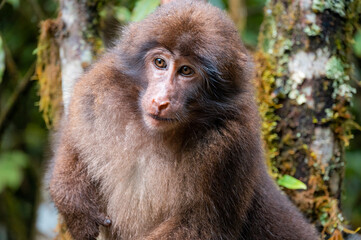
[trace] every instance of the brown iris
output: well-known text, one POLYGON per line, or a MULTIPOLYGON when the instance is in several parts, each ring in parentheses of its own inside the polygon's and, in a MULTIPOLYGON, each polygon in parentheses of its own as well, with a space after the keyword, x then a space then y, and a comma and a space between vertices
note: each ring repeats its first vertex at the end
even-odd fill
POLYGON ((155 66, 161 69, 163 69, 167 67, 166 63, 163 59, 159 58, 157 58, 154 60, 154 64, 157 65, 155 66))
POLYGON ((184 76, 189 76, 193 74, 194 73, 193 69, 187 66, 182 66, 180 70, 180 73, 184 76))

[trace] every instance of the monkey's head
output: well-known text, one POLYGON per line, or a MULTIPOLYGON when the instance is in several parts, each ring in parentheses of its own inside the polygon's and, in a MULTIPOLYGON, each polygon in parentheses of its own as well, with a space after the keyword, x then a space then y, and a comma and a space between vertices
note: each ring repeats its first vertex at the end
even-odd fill
POLYGON ((146 126, 149 130, 164 131, 193 123, 212 124, 225 118, 229 119, 239 111, 235 103, 242 92, 247 90, 249 83, 250 61, 246 51, 240 40, 239 35, 232 21, 219 9, 201 1, 181 0, 175 0, 158 8, 155 12, 143 21, 131 24, 123 30, 123 36, 116 49, 122 59, 123 72, 139 86, 139 109, 146 126))

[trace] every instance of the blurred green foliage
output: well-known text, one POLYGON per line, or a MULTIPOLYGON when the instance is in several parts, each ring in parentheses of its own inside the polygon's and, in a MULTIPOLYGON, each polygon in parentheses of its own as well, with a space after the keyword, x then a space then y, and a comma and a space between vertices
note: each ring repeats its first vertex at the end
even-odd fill
POLYGON ((215 6, 221 9, 225 9, 226 7, 225 3, 221 0, 209 0, 210 3, 215 6))
POLYGON ((263 20, 263 8, 265 4, 266 0, 245 0, 245 3, 247 7, 247 20, 245 28, 242 33, 242 38, 246 45, 251 46, 249 47, 255 48, 257 44, 258 34, 260 27, 261 24, 263 20))
MULTIPOLYGON (((136 0, 138 1, 133 1, 134 3, 134 8, 132 8, 133 4, 127 4, 129 5, 122 3, 125 1, 115 1, 113 4, 112 10, 114 11, 114 17, 121 23, 134 22, 139 21, 143 19, 149 14, 155 10, 160 4, 160 0, 136 0)), ((209 2, 215 6, 219 7, 220 9, 224 9, 226 8, 226 4, 221 0, 210 0, 209 2)), ((103 11, 99 14, 104 18, 105 18, 107 14, 107 10, 103 11)))
POLYGON ((149 14, 155 10, 159 5, 160 4, 160 0, 140 0, 138 1, 137 1, 130 17, 130 21, 135 21, 133 22, 139 21, 143 19, 149 14))
POLYGON ((11 4, 14 8, 18 8, 20 3, 20 0, 6 0, 7 3, 11 4))
POLYGON ((343 204, 343 211, 349 221, 353 224, 355 228, 361 226, 361 184, 361 149, 353 151, 346 153, 347 164, 346 171, 346 178, 344 186, 344 196, 342 204, 343 204))
POLYGON ((29 72, 31 77, 32 66, 36 59, 33 52, 37 45, 37 40, 39 33, 39 24, 41 20, 51 17, 56 17, 57 2, 50 0, 38 0, 34 1, 22 0, 6 0, 0 9, 0 34, 2 41, 0 48, 0 77, 2 73, 1 67, 5 60, 6 68, 0 83, 0 239, 19 240, 34 239, 35 231, 36 209, 45 166, 45 157, 44 152, 47 147, 48 132, 38 109, 37 83, 33 80, 28 82, 12 107, 8 109, 9 100, 15 96, 14 94, 19 88, 23 82, 25 74, 29 72), (4 120, 4 112, 8 113, 4 120), (1 57, 5 54, 5 59, 1 57))
MULTIPOLYGON (((36 209, 39 197, 39 191, 44 173, 45 166, 50 154, 43 154, 49 152, 48 143, 48 132, 37 106, 39 99, 37 95, 38 87, 36 82, 31 81, 16 102, 0 128, 0 239, 33 239, 35 235, 34 224, 36 217, 36 209)), ((4 3, 0 11, 0 119, 6 108, 6 104, 20 84, 22 78, 36 60, 33 53, 36 48, 40 21, 49 18, 56 18, 58 3, 54 0, 8 0, 0 1, 4 3)), ((343 203, 343 208, 347 217, 355 227, 361 225, 361 132, 354 131, 355 138, 351 143, 349 150, 346 156, 347 160, 345 183, 345 197, 343 203)), ((103 19, 113 16, 118 25, 133 21, 139 21, 159 5, 160 0, 107 0, 107 5, 100 14, 103 19)), ((257 44, 258 33, 263 17, 263 7, 266 0, 244 0, 247 11, 247 21, 241 35, 246 45, 253 49, 257 44)), ((356 78, 360 78, 361 60, 361 30, 355 37, 354 45, 356 78)), ((357 122, 361 123, 361 85, 354 81, 354 86, 359 92, 354 96, 352 110, 357 122)), ((302 188, 302 184, 296 180, 286 176, 280 184, 286 187, 293 187, 302 188)), ((225 10, 229 7, 228 0, 209 0, 212 4, 225 10)), ((109 31, 113 31, 119 26, 111 26, 109 31)), ((109 22, 102 27, 106 29, 109 22)))
POLYGON ((127 8, 123 6, 115 6, 114 9, 114 17, 120 22, 129 22, 131 18, 132 14, 130 10, 127 8))
POLYGON ((3 42, 0 34, 0 83, 1 85, 3 75, 5 68, 5 54, 3 46, 3 42))
POLYGON ((20 185, 23 179, 23 172, 28 162, 28 157, 24 152, 18 151, 10 151, 12 152, 8 152, 0 153, 0 193, 7 187, 11 189, 16 190, 20 185))
POLYGON ((361 57, 361 30, 359 30, 355 36, 354 49, 355 55, 357 55, 357 57, 361 57))

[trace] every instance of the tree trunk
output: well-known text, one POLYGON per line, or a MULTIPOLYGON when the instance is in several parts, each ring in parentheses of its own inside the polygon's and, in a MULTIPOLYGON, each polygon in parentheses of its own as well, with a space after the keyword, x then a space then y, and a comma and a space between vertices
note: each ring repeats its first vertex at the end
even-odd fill
POLYGON ((64 112, 66 115, 73 88, 79 76, 83 73, 85 68, 91 64, 102 43, 98 36, 96 29, 96 25, 98 17, 98 11, 97 6, 100 1, 96 0, 89 1, 87 0, 62 0, 60 3, 60 16, 64 27, 62 30, 59 43, 61 63, 62 85, 64 112))
POLYGON ((291 175, 307 184, 308 188, 304 191, 284 189, 293 201, 322 232, 323 237, 329 236, 338 237, 342 231, 346 231, 342 225, 344 221, 340 209, 341 184, 344 172, 344 148, 351 138, 350 127, 353 123, 347 109, 352 95, 356 91, 350 86, 351 68, 349 56, 351 48, 351 40, 355 30, 361 8, 361 1, 339 0, 335 1, 327 0, 270 0, 265 9, 265 17, 259 38, 259 50, 255 57, 256 61, 257 77, 256 81, 260 110, 263 120, 263 134, 266 146, 266 155, 274 176, 279 179, 285 174, 291 175))
MULTIPOLYGON (((42 23, 41 30, 41 35, 38 46, 37 71, 40 87, 39 93, 41 97, 39 104, 40 109, 43 113, 44 119, 49 127, 56 126, 61 113, 67 115, 68 107, 74 85, 79 77, 95 58, 97 54, 103 50, 103 45, 98 33, 97 29, 100 0, 61 0, 58 19, 54 20, 47 20, 42 23), (62 94, 59 94, 60 88, 61 83, 62 94), (63 111, 60 110, 63 105, 63 111)), ((55 239, 62 240, 72 239, 68 233, 65 225, 59 216, 60 220, 57 229, 58 234, 55 239)))

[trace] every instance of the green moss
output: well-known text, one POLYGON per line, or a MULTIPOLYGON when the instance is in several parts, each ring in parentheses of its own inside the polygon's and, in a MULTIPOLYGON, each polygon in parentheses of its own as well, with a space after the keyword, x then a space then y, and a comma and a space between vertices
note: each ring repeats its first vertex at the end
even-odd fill
POLYGON ((273 8, 267 7, 265 9, 265 19, 264 24, 261 31, 260 37, 261 41, 258 41, 263 44, 260 46, 263 50, 265 52, 271 54, 275 54, 273 53, 279 52, 279 46, 274 45, 278 44, 283 34, 279 32, 278 31, 277 25, 284 21, 281 17, 285 15, 285 10, 284 6, 281 2, 277 2, 273 8))
POLYGON ((304 30, 305 33, 309 36, 316 36, 320 34, 321 30, 321 29, 317 24, 313 23, 311 25, 307 26, 304 30))
POLYGON ((356 89, 352 87, 349 83, 350 78, 346 72, 346 69, 350 67, 348 65, 343 63, 340 58, 335 57, 337 56, 332 56, 326 64, 326 77, 333 80, 332 87, 333 85, 334 90, 332 96, 335 100, 338 96, 346 98, 349 102, 352 97, 352 95, 356 93, 356 89))
POLYGON ((38 93, 40 97, 39 103, 39 110, 42 112, 44 121, 49 128, 57 124, 60 118, 60 110, 62 105, 61 82, 61 74, 58 44, 54 36, 58 28, 57 21, 48 19, 50 20, 43 21, 41 25, 41 32, 37 48, 37 58, 35 79, 37 79, 39 83, 39 91, 38 93))
POLYGON ((277 33, 276 28, 276 23, 274 17, 271 15, 272 11, 268 9, 267 11, 266 9, 266 14, 265 19, 266 17, 267 26, 265 26, 265 29, 268 29, 263 33, 268 37, 265 37, 265 41, 263 41, 263 43, 262 48, 265 52, 270 53, 273 51, 276 37, 277 33))
POLYGON ((274 92, 275 88, 275 80, 279 75, 276 70, 275 59, 270 57, 272 56, 270 55, 259 52, 255 56, 256 68, 259 69, 256 76, 255 83, 257 91, 257 98, 262 119, 262 134, 264 142, 267 147, 264 149, 266 150, 265 155, 270 170, 272 175, 277 176, 277 169, 274 165, 274 160, 279 153, 278 146, 279 142, 279 138, 275 130, 276 130, 277 124, 280 119, 274 112, 282 106, 277 103, 277 99, 274 92))
POLYGON ((341 17, 345 17, 346 16, 345 7, 345 1, 341 0, 326 0, 325 3, 326 10, 327 9, 329 9, 334 12, 339 14, 341 17))
POLYGON ((349 77, 345 74, 344 69, 344 65, 340 59, 335 56, 334 56, 330 58, 326 65, 326 75, 329 79, 333 79, 335 80, 340 79, 340 81, 344 81, 344 80, 349 77))
MULTIPOLYGON (((290 39, 286 38, 284 38, 279 45, 277 56, 282 56, 280 57, 284 56, 284 53, 285 55, 287 51, 290 51, 293 45, 293 43, 290 39)), ((286 62, 288 62, 287 60, 286 62)))
POLYGON ((324 0, 313 0, 312 5, 312 9, 317 12, 323 12, 325 9, 325 5, 324 0))
POLYGON ((346 10, 345 1, 341 0, 314 0, 312 4, 312 9, 316 12, 322 12, 327 9, 328 9, 336 13, 342 17, 345 17, 346 15, 346 10))
POLYGON ((295 44, 291 37, 292 29, 294 28, 296 12, 286 12, 291 9, 286 10, 284 2, 278 1, 269 3, 265 10, 265 19, 259 37, 259 47, 263 52, 258 52, 255 57, 257 65, 256 67, 258 74, 256 79, 256 83, 258 95, 258 100, 261 116, 263 120, 262 127, 263 138, 267 148, 266 156, 268 164, 273 176, 277 178, 279 176, 278 170, 280 155, 279 146, 280 148, 280 141, 285 141, 278 138, 277 127, 280 121, 282 121, 276 113, 277 109, 281 108, 280 100, 284 97, 286 92, 284 88, 284 77, 288 72, 288 65, 290 53, 295 44))

